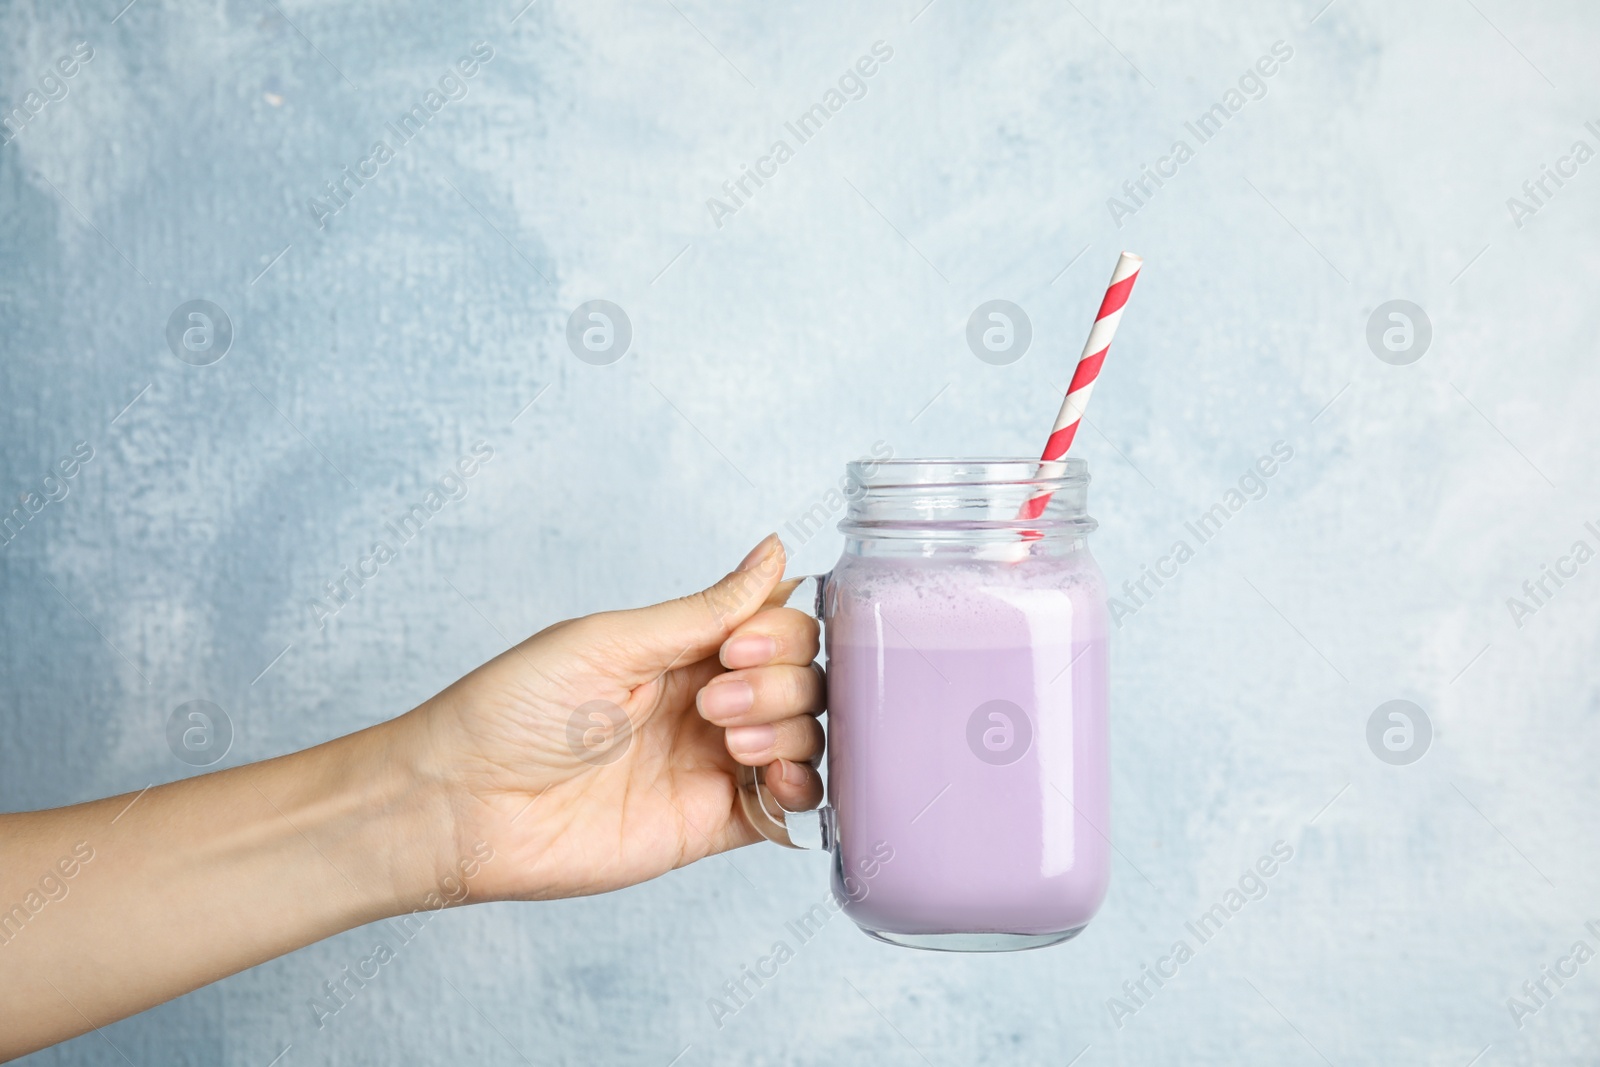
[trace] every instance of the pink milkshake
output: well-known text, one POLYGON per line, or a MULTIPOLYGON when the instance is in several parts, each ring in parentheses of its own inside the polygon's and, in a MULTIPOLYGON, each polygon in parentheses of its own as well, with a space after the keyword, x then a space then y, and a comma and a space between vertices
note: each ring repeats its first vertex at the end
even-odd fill
POLYGON ((1109 886, 1106 615, 1103 579, 1085 547, 1013 563, 958 549, 913 556, 845 555, 829 579, 826 626, 830 700, 829 791, 836 822, 835 892, 852 919, 870 933, 896 943, 937 948, 1022 948, 1062 941, 1082 930, 1099 906, 1109 886), (859 901, 844 891, 842 872, 861 870, 879 841, 894 849, 859 901))
POLYGON ((1106 894, 1109 880, 1109 780, 1107 747, 1108 617, 1103 579, 1086 543, 1096 525, 1086 512, 1088 471, 1083 460, 979 459, 870 460, 849 465, 843 556, 821 586, 828 673, 828 806, 819 813, 785 813, 753 769, 741 783, 741 805, 752 826, 779 844, 833 849, 833 886, 841 909, 873 937, 904 946, 959 951, 1030 949, 1066 940, 1085 928, 1106 894))

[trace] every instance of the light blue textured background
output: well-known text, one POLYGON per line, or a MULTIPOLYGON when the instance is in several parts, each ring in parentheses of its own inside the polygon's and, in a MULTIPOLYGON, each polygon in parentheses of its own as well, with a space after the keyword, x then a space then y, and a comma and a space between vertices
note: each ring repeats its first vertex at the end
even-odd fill
MULTIPOLYGON (((571 614, 662 599, 702 585, 815 500, 877 439, 900 454, 1025 454, 1037 448, 1118 248, 1149 260, 1077 448, 1094 470, 1095 549, 1113 585, 1136 577, 1280 438, 1295 458, 1116 635, 1113 743, 1117 869, 1104 912, 1077 942, 1037 953, 973 957, 911 953, 870 942, 838 918, 720 1031, 705 1002, 825 892, 824 859, 760 846, 600 899, 473 908, 441 916, 320 1032, 306 1000, 373 941, 358 929, 29 1059, 40 1064, 221 1064, 373 1063, 918 1064, 1392 1063, 1589 1064, 1600 1032, 1600 962, 1518 1029, 1506 1003, 1598 920, 1595 645, 1600 577, 1592 563, 1518 629, 1504 602, 1600 518, 1595 417, 1600 162, 1589 163, 1518 229, 1505 203, 1598 120, 1600 17, 1590 4, 1494 0, 1121 3, 719 5, 705 2, 378 3, 102 1, 0 4, 0 108, 19 106, 49 64, 84 40, 95 56, 0 154, 0 488, 12 502, 80 439, 96 457, 0 554, 0 801, 9 809, 57 805, 180 777, 163 725, 181 702, 215 700, 236 724, 228 766, 301 747, 400 713, 519 637, 571 614), (324 631, 307 603, 480 437, 496 458, 324 631), (894 58, 745 208, 716 228, 704 203, 880 39, 894 58), (305 205, 480 39, 493 62, 321 230, 305 205), (1294 58, 1119 231, 1105 204, 1279 39, 1294 58), (1295 858, 1136 1015, 1115 1026, 1107 1004, 1280 838, 1295 858), (232 352, 208 368, 178 362, 162 335, 172 309, 195 297, 220 303, 236 325, 232 352), (966 316, 991 297, 1022 304, 1036 336, 1020 363, 989 367, 965 348, 966 316), (625 307, 635 338, 622 363, 590 367, 565 347, 567 314, 594 297, 625 307), (1389 767, 1366 747, 1367 716, 1396 697, 1425 707, 1437 734, 1420 763, 1389 767), (1417 364, 1380 363, 1364 341, 1372 309, 1397 297, 1425 307, 1435 336, 1417 364)), ((796 571, 825 568, 840 543, 831 530, 796 551, 796 571)))

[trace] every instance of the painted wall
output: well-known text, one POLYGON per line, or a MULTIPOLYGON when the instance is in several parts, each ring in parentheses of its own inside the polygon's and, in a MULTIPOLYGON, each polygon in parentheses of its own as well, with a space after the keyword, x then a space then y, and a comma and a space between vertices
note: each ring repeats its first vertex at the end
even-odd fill
MULTIPOLYGON (((25 1061, 38 1064, 268 1064, 364 1063, 714 1064, 1589 1063, 1600 1026, 1600 964, 1589 963, 1543 1006, 1521 991, 1600 921, 1594 824, 1600 564, 1562 563, 1577 540, 1600 549, 1596 419, 1600 196, 1599 14, 1587 4, 1322 2, 714 5, 706 2, 395 4, 25 0, 0 7, 0 103, 13 123, 0 155, 0 491, 41 505, 0 549, 0 804, 53 806, 197 773, 168 747, 168 718, 187 701, 212 701, 232 725, 223 767, 286 752, 400 713, 517 638, 564 616, 669 597, 704 583, 827 493, 848 460, 885 441, 901 456, 1035 451, 1119 247, 1149 260, 1078 447, 1093 467, 1097 554, 1114 585, 1136 582, 1186 538, 1195 552, 1174 577, 1124 594, 1114 656, 1115 886, 1101 917, 1072 945, 1013 957, 934 956, 879 946, 835 920, 720 1030, 706 1002, 825 892, 824 859, 761 846, 601 899, 467 909, 440 918, 320 1031, 306 1001, 371 948, 372 931, 351 932, 25 1061), (326 619, 312 601, 478 440, 495 458, 356 598, 326 619), (632 331, 624 357, 606 366, 577 358, 566 337, 572 310, 595 298, 621 306, 632 331), (980 361, 965 339, 973 309, 999 298, 1024 309, 1033 340, 1011 363, 980 361), (1281 840, 1293 856, 1203 945, 1185 930, 1281 840), (1124 992, 1183 938, 1195 953, 1164 986, 1124 992), (785 127, 836 88, 839 107, 804 144, 785 127), (1248 472, 1280 440, 1293 454, 1258 491, 1248 472), (1184 525, 1221 501, 1229 518, 1203 545, 1184 525), (759 164, 770 176, 735 201, 722 187, 759 164), (404 143, 389 127, 420 102, 427 123, 404 143), (75 447, 93 452, 69 479, 44 480, 75 447), (859 82, 841 78, 874 49, 892 53, 859 82), (1547 564, 1576 574, 1525 592, 1547 564)), ((794 547, 796 571, 826 567, 840 544, 831 530, 794 547)))

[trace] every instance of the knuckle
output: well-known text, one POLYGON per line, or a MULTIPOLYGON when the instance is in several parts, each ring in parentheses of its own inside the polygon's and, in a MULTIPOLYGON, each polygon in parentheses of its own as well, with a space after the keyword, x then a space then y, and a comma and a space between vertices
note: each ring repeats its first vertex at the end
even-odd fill
POLYGON ((808 708, 813 698, 813 673, 804 668, 792 667, 784 671, 786 694, 788 706, 797 710, 808 708))
POLYGON ((826 704, 826 680, 822 667, 814 662, 800 668, 805 696, 805 705, 807 709, 820 711, 826 704))
POLYGON ((815 657, 820 649, 820 639, 817 630, 813 627, 801 633, 793 643, 792 647, 807 659, 811 659, 815 657))
POLYGON ((826 735, 820 724, 815 718, 807 717, 805 721, 806 741, 806 752, 809 757, 814 758, 821 755, 826 749, 826 735))
POLYGON ((786 609, 790 616, 788 621, 792 630, 807 640, 815 640, 820 632, 820 623, 815 617, 808 613, 794 609, 786 609))
POLYGON ((679 603, 683 604, 694 616, 705 615, 715 622, 719 622, 735 609, 726 596, 716 589, 711 589, 694 592, 679 598, 679 603))
POLYGON ((778 737, 774 746, 775 755, 787 759, 794 760, 803 758, 808 745, 808 739, 798 724, 792 720, 783 720, 778 727, 778 737))

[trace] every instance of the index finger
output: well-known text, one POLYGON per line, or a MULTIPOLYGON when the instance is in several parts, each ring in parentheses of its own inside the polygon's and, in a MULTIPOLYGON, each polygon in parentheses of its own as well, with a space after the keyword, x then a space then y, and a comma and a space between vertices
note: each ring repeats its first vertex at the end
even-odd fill
POLYGON ((762 610, 738 626, 720 648, 719 658, 725 667, 738 669, 777 664, 803 666, 811 663, 818 654, 820 627, 816 619, 808 613, 793 608, 775 607, 762 610))

